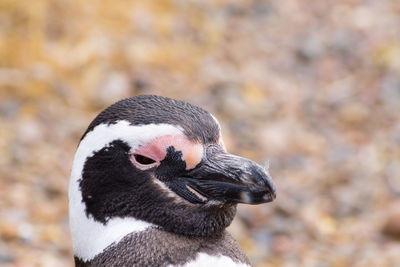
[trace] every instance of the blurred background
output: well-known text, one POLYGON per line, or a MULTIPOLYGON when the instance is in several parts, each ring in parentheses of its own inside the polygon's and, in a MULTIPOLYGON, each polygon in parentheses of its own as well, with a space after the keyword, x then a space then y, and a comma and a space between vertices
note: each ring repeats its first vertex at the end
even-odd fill
POLYGON ((0 266, 73 266, 68 222, 67 191, 72 160, 81 135, 98 112, 119 99, 140 94, 157 94, 187 101, 209 110, 221 121, 227 150, 263 163, 269 161, 271 174, 277 187, 278 197, 273 203, 256 206, 241 205, 236 218, 229 230, 237 238, 255 266, 400 266, 400 0, 259 1, 213 0, 128 1, 122 0, 84 1, 72 0, 0 0, 0 266))

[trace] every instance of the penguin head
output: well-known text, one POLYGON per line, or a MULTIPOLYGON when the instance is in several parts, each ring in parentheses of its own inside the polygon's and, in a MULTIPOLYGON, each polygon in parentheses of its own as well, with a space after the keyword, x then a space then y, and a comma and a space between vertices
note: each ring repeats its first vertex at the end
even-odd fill
POLYGON ((259 204, 272 201, 275 197, 275 189, 267 171, 262 167, 253 161, 227 153, 222 140, 220 127, 217 121, 209 112, 188 103, 154 95, 142 95, 117 102, 100 113, 89 126, 81 140, 76 153, 72 170, 69 196, 70 200, 70 217, 78 216, 79 212, 73 211, 81 209, 85 216, 106 226, 113 218, 133 218, 150 223, 167 231, 194 236, 210 236, 223 230, 230 224, 235 214, 237 203, 259 204))

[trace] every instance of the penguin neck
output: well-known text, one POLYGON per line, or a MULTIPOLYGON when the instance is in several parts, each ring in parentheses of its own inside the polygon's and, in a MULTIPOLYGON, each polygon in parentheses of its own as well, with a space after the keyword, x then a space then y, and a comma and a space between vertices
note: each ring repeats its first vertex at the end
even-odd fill
POLYGON ((164 202, 163 205, 155 207, 149 215, 149 216, 139 218, 158 226, 161 229, 166 231, 188 236, 205 237, 209 237, 217 235, 223 232, 231 223, 236 213, 236 205, 221 207, 200 207, 202 206, 195 207, 184 204, 171 202, 164 202))

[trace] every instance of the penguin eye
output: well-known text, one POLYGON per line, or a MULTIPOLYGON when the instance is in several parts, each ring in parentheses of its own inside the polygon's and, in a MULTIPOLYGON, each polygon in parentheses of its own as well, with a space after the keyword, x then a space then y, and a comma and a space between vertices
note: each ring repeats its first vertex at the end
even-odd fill
POLYGON ((130 159, 132 163, 133 163, 135 167, 141 170, 146 170, 157 166, 160 165, 160 161, 141 154, 137 154, 135 153, 130 155, 130 159))
POLYGON ((150 158, 143 156, 144 155, 135 154, 134 156, 137 162, 143 165, 148 165, 156 162, 156 161, 150 158))

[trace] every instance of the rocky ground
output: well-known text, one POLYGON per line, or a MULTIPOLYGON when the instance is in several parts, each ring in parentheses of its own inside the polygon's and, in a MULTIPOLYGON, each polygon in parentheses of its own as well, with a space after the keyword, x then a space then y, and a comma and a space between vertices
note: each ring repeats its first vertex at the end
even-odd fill
POLYGON ((72 266, 72 256, 68 225, 67 188, 73 156, 80 137, 90 122, 101 109, 122 98, 145 93, 152 93, 185 100, 210 110, 221 121, 228 150, 263 163, 267 161, 277 187, 278 197, 274 203, 256 206, 241 206, 230 230, 239 241, 255 266, 400 266, 400 2, 396 0, 280 1, 237 1, 232 0, 196 1, 93 1, 36 0, 29 3, 21 0, 1 0, 0 8, 0 266, 72 266))

